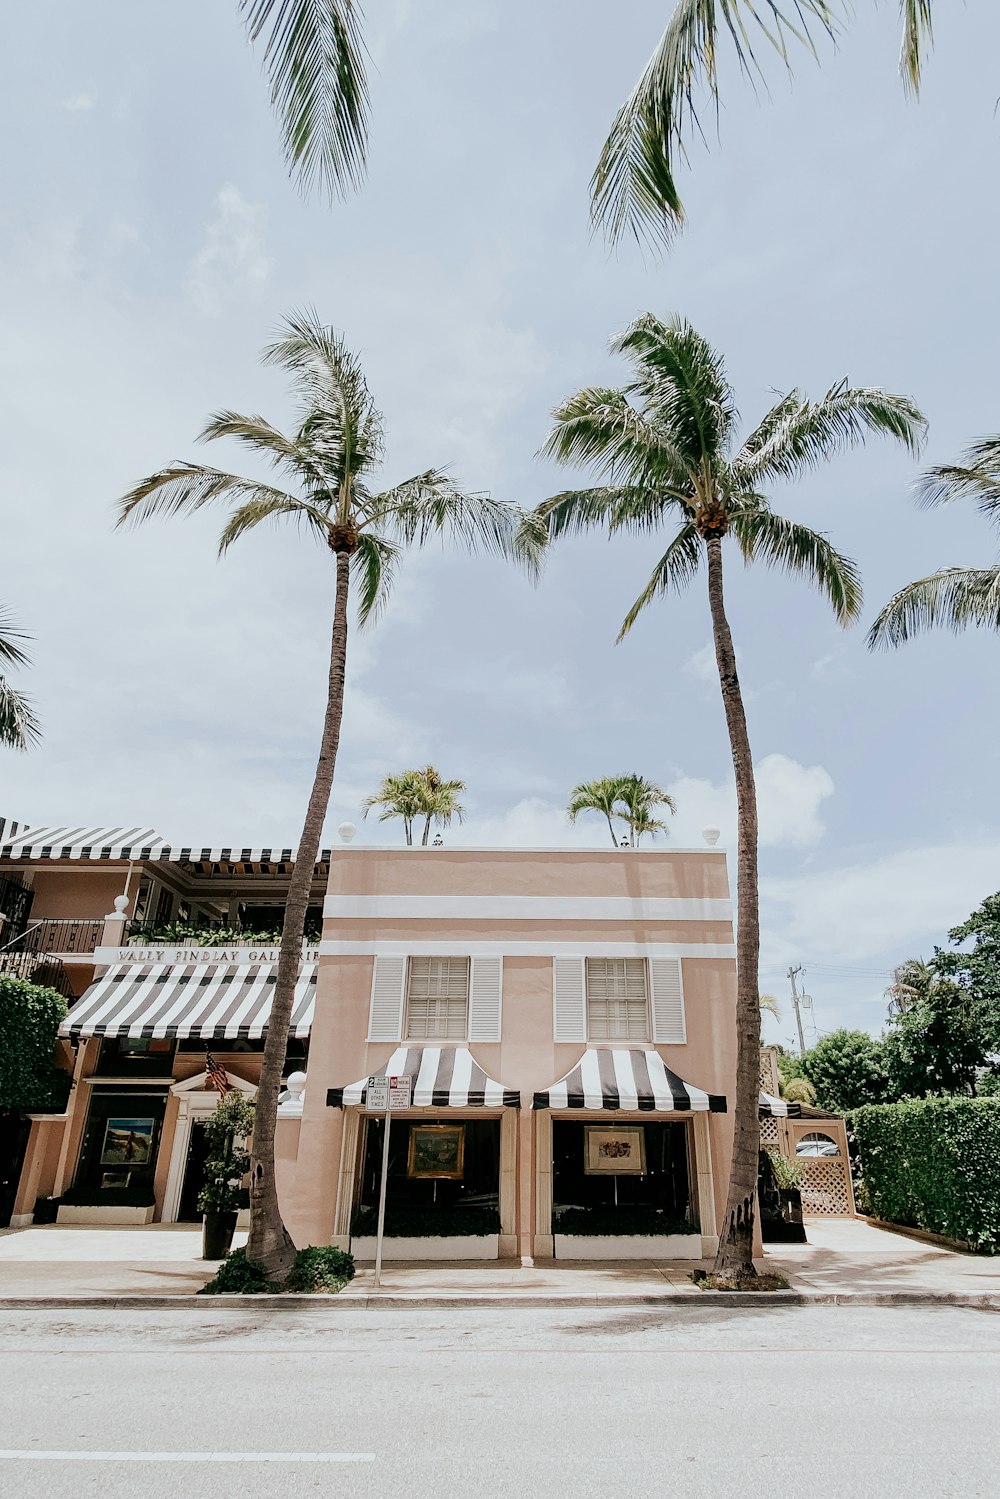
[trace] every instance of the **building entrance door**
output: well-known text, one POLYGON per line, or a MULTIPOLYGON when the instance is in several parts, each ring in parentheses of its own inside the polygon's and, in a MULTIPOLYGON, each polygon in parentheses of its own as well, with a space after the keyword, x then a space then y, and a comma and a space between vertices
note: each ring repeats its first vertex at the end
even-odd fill
POLYGON ((203 1120, 193 1119, 190 1127, 188 1149, 177 1216, 177 1222, 200 1222, 201 1214, 197 1206, 197 1198, 204 1182, 204 1167, 207 1154, 207 1139, 203 1120))
POLYGON ((0 1229, 9 1226, 12 1215, 30 1130, 30 1122, 12 1110, 0 1110, 0 1229))

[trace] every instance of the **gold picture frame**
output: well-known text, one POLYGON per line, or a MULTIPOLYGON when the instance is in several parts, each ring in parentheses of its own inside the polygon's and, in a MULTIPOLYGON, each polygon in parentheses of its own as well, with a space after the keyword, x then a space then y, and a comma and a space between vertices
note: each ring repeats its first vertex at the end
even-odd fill
POLYGON ((646 1173, 645 1131, 642 1125, 618 1126, 588 1125, 585 1129, 584 1174, 626 1175, 646 1173))
POLYGON ((407 1164, 407 1177, 419 1179, 442 1179, 461 1180, 464 1175, 464 1124, 412 1124, 410 1129, 407 1164))

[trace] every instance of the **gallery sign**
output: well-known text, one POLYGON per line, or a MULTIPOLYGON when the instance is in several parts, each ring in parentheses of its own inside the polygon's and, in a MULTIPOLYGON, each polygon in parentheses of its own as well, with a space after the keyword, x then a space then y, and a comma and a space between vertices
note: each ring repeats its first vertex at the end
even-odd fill
MULTIPOLYGON (((119 964, 123 963, 185 965, 196 964, 217 965, 276 964, 281 950, 277 947, 230 946, 226 947, 128 947, 98 947, 94 954, 97 964, 119 964)), ((306 962, 317 962, 319 957, 319 948, 303 948, 302 959, 306 962)))

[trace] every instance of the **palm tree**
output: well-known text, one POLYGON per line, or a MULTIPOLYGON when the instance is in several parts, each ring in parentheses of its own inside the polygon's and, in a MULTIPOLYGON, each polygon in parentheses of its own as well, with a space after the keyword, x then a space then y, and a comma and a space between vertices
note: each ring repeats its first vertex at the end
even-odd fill
MULTIPOLYGON (((4 675, 0 672, 0 744, 17 749, 25 750, 40 739, 41 729, 29 699, 12 688, 4 675)), ((27 638, 22 631, 16 628, 6 610, 0 607, 0 663, 17 666, 28 665, 29 658, 17 642, 27 638)))
POLYGON ((330 195, 356 188, 364 175, 368 132, 369 100, 365 71, 365 49, 360 27, 361 12, 354 0, 238 0, 251 43, 263 39, 264 67, 270 86, 272 104, 279 117, 286 162, 305 191, 316 184, 330 195))
POLYGON ((573 788, 567 810, 569 821, 574 823, 583 811, 597 811, 606 818, 613 847, 619 846, 613 819, 622 815, 617 805, 620 798, 620 790, 623 781, 623 777, 604 777, 585 783, 581 783, 573 788))
POLYGON ((260 523, 285 519, 306 530, 334 556, 336 577, 326 711, 317 766, 287 894, 277 974, 257 1096, 251 1175, 251 1225, 247 1253, 275 1278, 287 1273, 295 1251, 281 1218, 274 1178, 274 1130, 290 1018, 312 878, 333 782, 342 719, 350 590, 356 588, 359 623, 375 618, 386 597, 403 550, 443 534, 470 550, 481 548, 507 558, 530 560, 533 541, 516 508, 483 496, 463 494, 441 469, 430 469, 381 492, 371 486, 383 454, 383 421, 365 382, 359 361, 338 336, 311 313, 291 316, 263 359, 289 371, 299 407, 297 425, 288 437, 261 417, 222 411, 208 420, 203 439, 231 437, 270 462, 288 489, 197 463, 175 462, 139 483, 120 501, 119 524, 196 511, 216 501, 230 507, 219 541, 220 554, 260 523))
POLYGON ((917 453, 926 424, 910 399, 840 382, 814 403, 795 390, 782 397, 739 446, 735 403, 721 357, 686 321, 644 314, 611 344, 630 364, 632 379, 625 389, 588 388, 574 394, 560 405, 543 452, 563 464, 586 464, 596 473, 597 487, 554 495, 533 513, 532 526, 554 537, 595 527, 646 535, 672 523, 675 532, 621 628, 620 639, 656 597, 685 588, 704 563, 720 684, 730 743, 738 799, 737 1060, 734 1142, 728 1200, 720 1238, 717 1270, 750 1272, 758 1149, 759 989, 759 922, 756 795, 747 725, 723 591, 723 542, 734 540, 744 560, 803 575, 825 594, 841 624, 855 619, 862 603, 858 570, 822 535, 773 512, 764 492, 774 482, 794 479, 840 450, 861 443, 869 432, 889 435, 917 453))
MULTIPOLYGON (((913 582, 895 594, 876 619, 868 638, 870 648, 899 646, 920 631, 940 625, 958 632, 971 625, 1000 630, 1000 566, 979 569, 956 567, 947 568, 913 582)), ((925 507, 970 498, 987 520, 1000 524, 1000 434, 977 442, 966 451, 963 464, 934 467, 922 478, 918 492, 925 507)))
POLYGON ((465 783, 459 780, 445 781, 434 767, 428 764, 425 768, 384 776, 377 793, 363 802, 363 815, 376 806, 383 807, 378 820, 385 821, 398 817, 403 820, 406 845, 413 846, 414 823, 421 818, 425 819, 420 845, 427 846, 432 823, 447 827, 455 817, 462 821, 464 810, 458 800, 459 794, 465 790, 465 783))
POLYGON ((780 1020, 781 1016, 780 1004, 776 996, 769 994, 761 994, 758 998, 759 1009, 762 1017, 765 1013, 770 1015, 776 1020, 780 1020))
POLYGON ((421 790, 416 781, 414 772, 408 771, 398 774, 389 774, 384 777, 377 792, 363 802, 363 816, 367 817, 369 810, 377 806, 382 808, 378 821, 387 821, 397 817, 403 820, 406 845, 411 846, 413 842, 413 823, 421 812, 421 790))
POLYGON ((623 815, 629 829, 629 845, 637 848, 642 836, 648 833, 653 837, 658 832, 669 832, 668 823, 653 817, 653 810, 660 806, 666 806, 672 814, 676 812, 676 804, 669 794, 641 776, 635 774, 621 778, 619 798, 623 806, 623 815))
POLYGON ((429 765, 413 773, 422 796, 421 815, 425 818, 421 842, 422 846, 427 846, 432 822, 440 828, 448 827, 455 817, 461 823, 465 811, 458 798, 466 789, 465 783, 457 779, 446 782, 434 766, 429 765))
MULTIPOLYGON (((817 36, 835 37, 844 8, 834 0, 729 0, 676 0, 669 22, 633 92, 617 114, 591 179, 591 210, 594 223, 603 226, 613 243, 627 235, 668 243, 684 222, 684 211, 676 183, 677 162, 685 158, 689 139, 705 138, 697 93, 704 90, 717 117, 720 101, 717 66, 720 36, 729 38, 739 71, 752 80, 764 78, 754 45, 764 41, 775 49, 790 72, 792 44, 802 45, 817 56, 817 36)), ((900 0, 903 36, 899 67, 906 90, 919 92, 924 55, 931 42, 932 0, 900 0)))

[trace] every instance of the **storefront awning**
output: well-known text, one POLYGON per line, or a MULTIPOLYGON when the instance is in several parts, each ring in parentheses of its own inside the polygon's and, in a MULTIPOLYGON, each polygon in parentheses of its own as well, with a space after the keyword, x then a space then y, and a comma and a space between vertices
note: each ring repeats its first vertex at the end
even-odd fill
POLYGON ((656 1051, 603 1048, 589 1048, 570 1072, 547 1090, 534 1095, 534 1109, 575 1108, 672 1112, 704 1111, 727 1112, 725 1096, 711 1095, 686 1082, 668 1068, 656 1051))
POLYGON ((801 1113, 801 1107, 798 1103, 785 1100, 762 1091, 760 1094, 759 1113, 760 1118, 773 1117, 799 1117, 801 1113))
MULTIPOLYGON (((266 1029, 276 982, 277 964, 148 964, 124 963, 109 966, 76 1003, 60 1027, 60 1035, 71 1037, 198 1038, 210 1040, 260 1039, 266 1029)), ((315 1004, 316 964, 303 964, 297 983, 289 1034, 301 1038, 309 1035, 315 1004)))
MULTIPOLYGON (((411 1078, 412 1082, 411 1107, 520 1107, 520 1091, 507 1088, 488 1076, 466 1048, 404 1048, 396 1049, 380 1071, 380 1075, 411 1078)), ((334 1088, 327 1091, 327 1104, 336 1108, 364 1103, 368 1080, 366 1076, 345 1088, 334 1088)))

